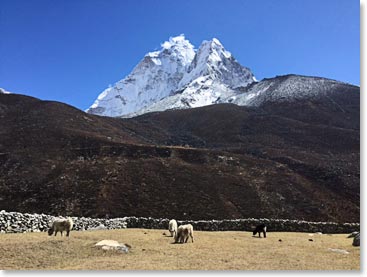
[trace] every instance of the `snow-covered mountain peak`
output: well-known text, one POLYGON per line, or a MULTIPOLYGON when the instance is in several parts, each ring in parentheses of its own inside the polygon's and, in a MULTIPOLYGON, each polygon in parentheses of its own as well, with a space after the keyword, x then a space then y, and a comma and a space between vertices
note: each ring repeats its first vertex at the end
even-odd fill
MULTIPOLYGON (((212 40, 208 41, 204 41, 201 46, 201 47, 206 50, 203 50, 204 52, 207 51, 209 54, 213 55, 213 54, 218 56, 216 57, 220 57, 222 56, 225 58, 229 58, 231 57, 231 53, 228 51, 226 51, 224 47, 221 43, 217 38, 213 38, 212 40)), ((209 56, 210 58, 210 55, 209 56)))
POLYGON ((226 85, 230 88, 245 86, 257 80, 249 69, 240 65, 235 59, 230 52, 225 49, 218 39, 214 38, 209 41, 203 41, 196 54, 188 70, 188 74, 186 74, 180 82, 180 86, 184 87, 186 85, 203 76, 208 76, 211 80, 216 80, 226 85))
POLYGON ((188 41, 182 33, 181 35, 174 37, 170 37, 169 40, 161 44, 162 49, 159 51, 150 52, 145 56, 154 59, 160 58, 164 56, 169 56, 171 60, 176 59, 185 65, 189 65, 194 58, 195 54, 194 46, 188 41))
POLYGON ((170 37, 168 41, 163 42, 161 45, 161 47, 165 49, 178 48, 193 48, 193 45, 185 38, 184 34, 181 34, 181 35, 174 37, 170 37))
POLYGON ((119 116, 137 111, 173 93, 179 89, 178 84, 187 70, 195 55, 195 51, 193 46, 189 41, 185 39, 184 34, 176 37, 172 37, 161 45, 162 49, 158 51, 148 52, 139 63, 126 78, 118 82, 112 87, 108 88, 101 93, 93 104, 86 112, 95 114, 109 116, 119 116))
POLYGON ((212 40, 208 41, 203 41, 197 52, 197 60, 195 65, 198 64, 204 64, 209 62, 213 63, 217 63, 220 62, 224 59, 228 59, 232 56, 230 52, 226 51, 224 47, 220 42, 218 39, 214 38, 212 40))
MULTIPOLYGON (((194 46, 182 35, 175 37, 170 37, 169 40, 161 44, 161 50, 147 53, 142 61, 138 65, 136 68, 137 69, 141 67, 144 71, 149 65, 157 65, 162 67, 165 69, 172 70, 172 66, 176 64, 180 67, 188 67, 191 63, 195 55, 194 46)), ((134 74, 135 68, 133 72, 134 74)))
POLYGON ((184 108, 195 107, 213 104, 219 98, 226 97, 232 93, 234 88, 248 85, 256 80, 249 69, 240 65, 216 38, 203 42, 196 52, 194 46, 182 35, 170 37, 168 41, 162 42, 160 51, 148 52, 140 62, 126 78, 118 82, 112 87, 108 88, 99 95, 97 99, 87 112, 100 115, 113 116, 123 116, 129 114, 135 114, 140 111, 150 110, 153 106, 160 110, 175 108, 184 108), (160 101, 174 96, 174 98, 161 102, 168 103, 161 106, 160 101))

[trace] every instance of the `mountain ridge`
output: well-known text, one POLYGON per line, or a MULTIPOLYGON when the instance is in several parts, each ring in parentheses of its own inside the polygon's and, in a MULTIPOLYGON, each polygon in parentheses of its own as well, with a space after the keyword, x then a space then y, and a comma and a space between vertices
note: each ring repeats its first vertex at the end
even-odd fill
POLYGON ((343 90, 348 90, 352 85, 339 81, 321 77, 290 74, 257 80, 250 69, 239 64, 230 52, 225 49, 218 39, 214 38, 208 41, 203 41, 197 51, 184 35, 173 37, 162 44, 162 50, 147 53, 143 59, 128 76, 100 94, 98 98, 86 112, 94 114, 117 117, 134 117, 145 113, 176 109, 183 109, 199 107, 221 103, 231 103, 242 106, 259 106, 269 101, 274 102, 292 101, 314 97, 329 97, 334 91, 343 90))
MULTIPOLYGON (((266 105, 268 101, 275 103, 301 101, 304 100, 328 98, 331 102, 333 94, 344 94, 347 99, 350 92, 351 93, 359 92, 359 87, 335 80, 322 77, 309 76, 292 74, 278 76, 271 78, 265 78, 260 81, 253 82, 244 87, 237 87, 236 89, 228 91, 226 96, 226 87, 222 87, 222 96, 218 97, 210 104, 230 103, 242 106, 257 106, 266 105)), ((183 107, 177 103, 184 104, 190 101, 196 95, 189 92, 187 96, 184 91, 182 92, 165 98, 153 104, 149 107, 134 113, 123 116, 128 118, 144 114, 145 113, 176 109, 180 109, 183 107)), ((188 103, 185 108, 193 108, 188 103)))

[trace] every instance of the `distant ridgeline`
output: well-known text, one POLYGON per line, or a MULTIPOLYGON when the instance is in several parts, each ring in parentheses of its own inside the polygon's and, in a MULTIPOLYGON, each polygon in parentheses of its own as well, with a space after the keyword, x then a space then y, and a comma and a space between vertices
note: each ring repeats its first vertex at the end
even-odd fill
MULTIPOLYGON (((349 233, 360 230, 360 223, 354 223, 317 222, 312 222, 297 220, 269 219, 263 218, 259 219, 249 218, 247 219, 221 220, 197 220, 199 221, 178 220, 178 225, 182 224, 191 223, 195 230, 210 231, 252 231, 257 224, 263 223, 267 225, 269 232, 311 232, 334 233, 349 233)), ((81 231, 90 230, 116 229, 133 228, 160 229, 168 229, 169 219, 137 217, 131 217, 115 218, 111 219, 103 218, 73 217, 74 225, 73 230, 81 231)), ((50 215, 40 214, 33 214, 13 212, 7 212, 3 210, 0 213, 0 233, 46 232, 50 224, 55 217, 50 215)))

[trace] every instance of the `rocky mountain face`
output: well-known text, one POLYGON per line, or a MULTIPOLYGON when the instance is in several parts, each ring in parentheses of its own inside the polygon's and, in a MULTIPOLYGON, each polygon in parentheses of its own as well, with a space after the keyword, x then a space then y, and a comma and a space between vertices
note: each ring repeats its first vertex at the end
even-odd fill
POLYGON ((224 98, 234 94, 234 89, 248 85, 256 80, 249 69, 240 65, 235 59, 230 52, 226 51, 221 43, 215 38, 210 41, 204 41, 196 52, 193 46, 182 34, 163 43, 160 51, 148 53, 144 58, 133 70, 128 76, 100 94, 98 98, 86 112, 93 114, 118 117, 116 116, 130 117, 152 111, 161 111, 169 109, 179 109, 197 107, 213 104, 220 98, 224 98))
POLYGON ((288 75, 242 86, 233 85, 232 89, 242 93, 257 93, 268 100, 254 105, 242 106, 226 103, 195 108, 149 113, 137 117, 124 119, 92 115, 61 103, 46 101, 15 94, 0 94, 0 210, 97 217, 150 216, 156 218, 173 218, 185 220, 246 218, 277 218, 316 221, 359 222, 360 212, 360 116, 359 87, 320 78, 288 75), (289 84, 296 85, 298 90, 318 97, 289 98, 285 101, 277 101, 278 92, 287 93, 294 91, 289 84), (255 86, 269 86, 267 95, 261 93, 261 89, 254 90, 255 86))
POLYGON ((357 87, 349 84, 325 78, 288 74, 290 75, 279 76, 272 78, 263 79, 263 80, 238 89, 237 94, 227 99, 225 99, 221 102, 228 102, 243 106, 259 106, 270 102, 275 103, 300 101, 311 99, 315 100, 328 99, 332 102, 332 98, 337 95, 354 89, 358 89, 357 87))

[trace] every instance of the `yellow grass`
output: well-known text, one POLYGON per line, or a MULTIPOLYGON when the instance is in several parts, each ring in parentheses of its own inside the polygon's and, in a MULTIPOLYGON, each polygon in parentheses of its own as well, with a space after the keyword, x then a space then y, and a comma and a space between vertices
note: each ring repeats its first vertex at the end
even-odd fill
POLYGON ((71 232, 70 238, 57 236, 50 237, 45 233, 7 234, 0 235, 0 269, 4 270, 17 269, 46 269, 69 270, 79 269, 120 270, 233 270, 360 270, 360 247, 352 247, 352 239, 347 239, 345 234, 331 235, 317 235, 311 236, 307 233, 269 233, 266 239, 253 237, 250 232, 194 232, 194 243, 178 244, 173 244, 173 239, 162 234, 170 234, 165 230, 127 229, 121 230, 71 232), (133 247, 128 254, 111 251, 106 251, 94 248, 94 244, 103 239, 110 239, 129 244, 133 247), (329 248, 348 250, 349 254, 334 253, 329 248))

